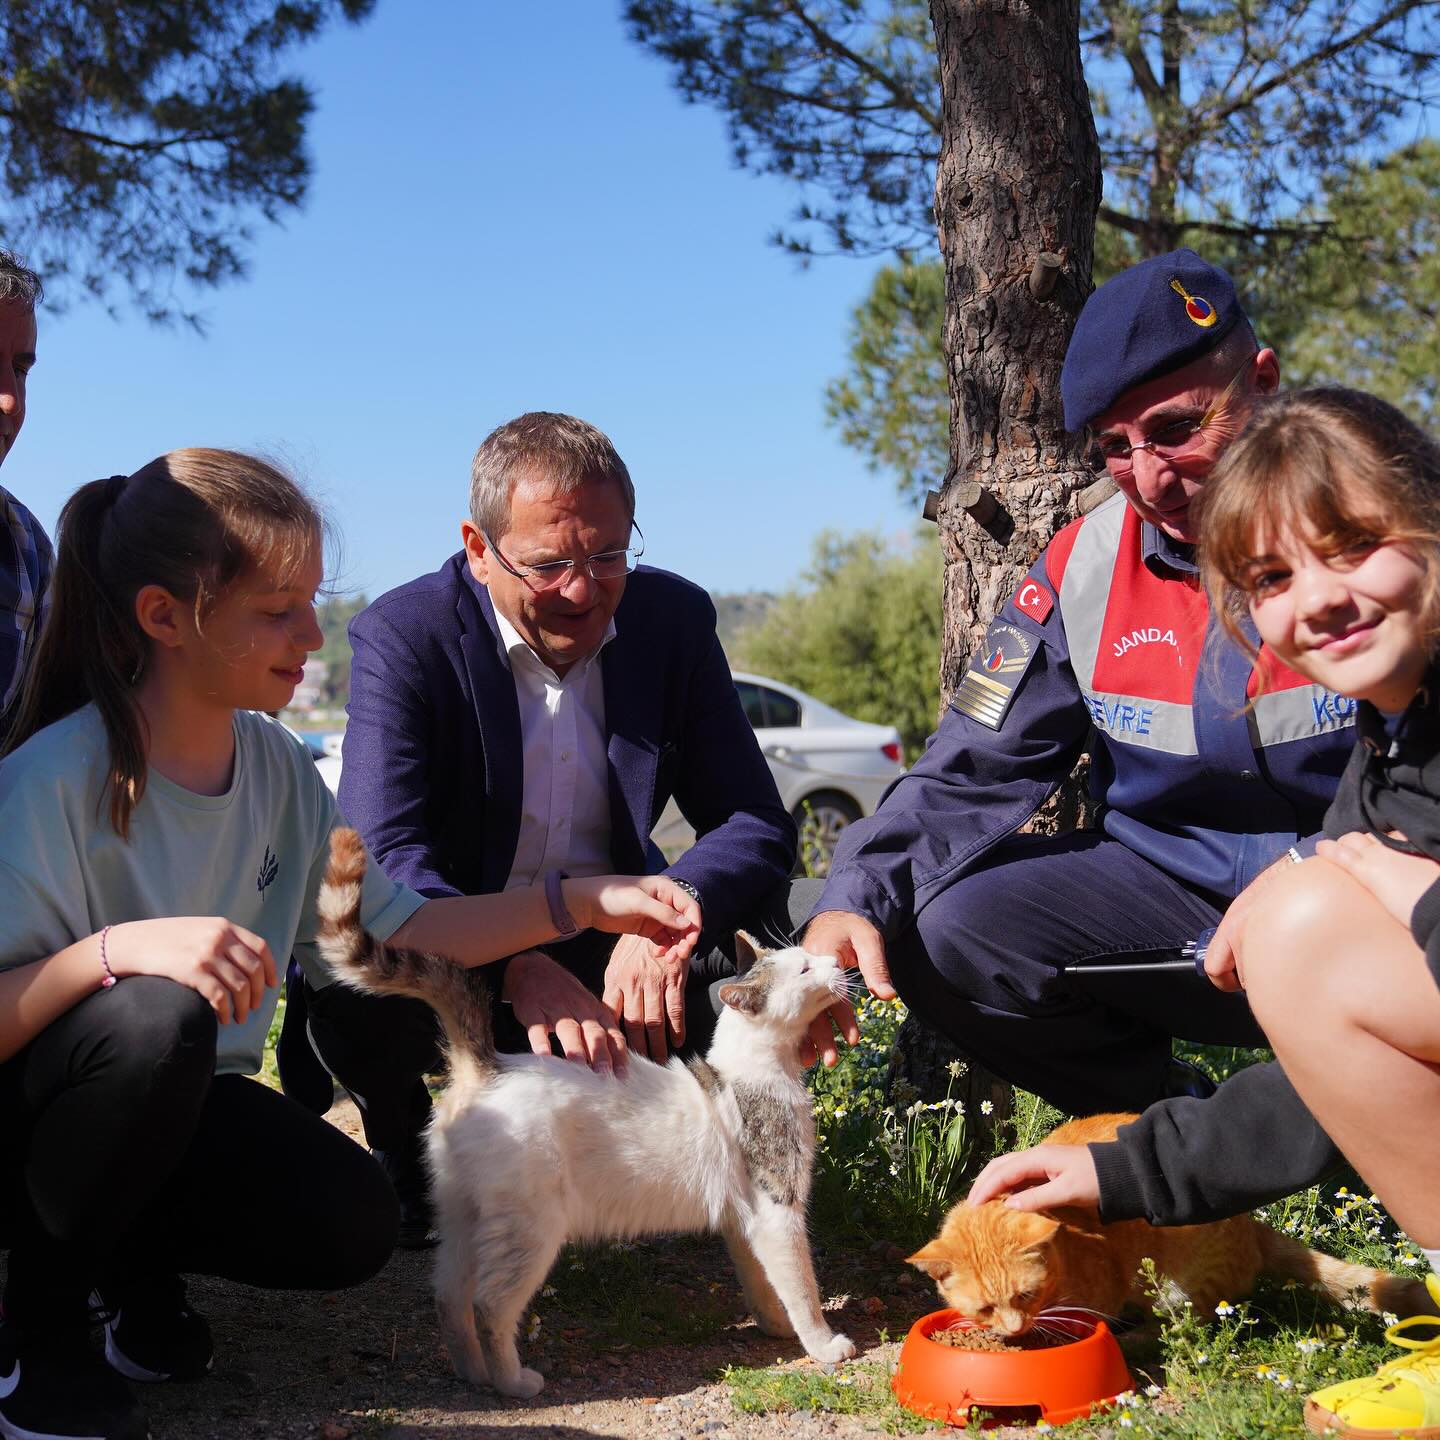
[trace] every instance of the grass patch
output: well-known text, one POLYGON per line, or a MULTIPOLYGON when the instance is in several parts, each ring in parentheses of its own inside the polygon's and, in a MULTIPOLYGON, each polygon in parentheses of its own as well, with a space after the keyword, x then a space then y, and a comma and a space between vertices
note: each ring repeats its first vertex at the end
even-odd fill
POLYGON ((886 1434, 914 1434, 945 1428, 937 1422, 925 1420, 899 1406, 890 1388, 890 1366, 870 1361, 858 1361, 833 1374, 814 1368, 757 1369, 746 1367, 728 1367, 721 1376, 730 1388, 734 1408, 745 1413, 820 1413, 871 1417, 886 1434))
POLYGON ((268 1031, 262 1058, 262 1067, 257 1077, 260 1081, 276 1091, 281 1090, 278 1066, 276 1060, 275 1051, 284 1021, 286 1002, 283 983, 276 1010, 268 1031))
POLYGON ((737 1285, 725 1269, 725 1284, 700 1279, 716 1268, 711 1255, 700 1253, 716 1242, 684 1238, 653 1245, 624 1242, 590 1247, 567 1247, 561 1254, 535 1303, 543 1323, 547 1315, 564 1316, 552 1323, 582 1327, 597 1347, 645 1349, 674 1344, 691 1344, 710 1339, 734 1318, 739 1302, 737 1285))
POLYGON ((1381 1317, 1336 1311, 1310 1292, 1294 1287, 1261 1289, 1254 1301, 1236 1303, 1231 1314, 1201 1317, 1188 1310, 1162 1323, 1151 1358, 1129 1355, 1138 1386, 1110 1416, 1069 1426, 1064 1434, 1080 1437, 1148 1436, 1160 1440, 1257 1440, 1261 1437, 1305 1436, 1301 1402, 1308 1392, 1339 1380, 1371 1373, 1378 1364, 1398 1353, 1384 1341, 1381 1317))
MULTIPOLYGON (((946 1211, 963 1192, 966 1177, 992 1156, 993 1140, 981 1149, 975 1135, 989 1135, 952 1095, 927 1103, 911 1097, 885 1095, 885 1081, 895 1036, 906 1015, 904 1005, 865 998, 860 1003, 861 1043, 842 1049, 839 1062, 831 1071, 817 1066, 810 1077, 817 1131, 817 1151, 811 1212, 816 1234, 835 1243, 886 1242, 913 1249, 933 1235, 946 1211)), ((1054 1127, 1062 1117, 1035 1097, 1018 1092, 1014 1118, 1016 1145, 1031 1145, 1054 1127)), ((959 1081, 965 1070, 957 1064, 952 1078, 959 1081)))

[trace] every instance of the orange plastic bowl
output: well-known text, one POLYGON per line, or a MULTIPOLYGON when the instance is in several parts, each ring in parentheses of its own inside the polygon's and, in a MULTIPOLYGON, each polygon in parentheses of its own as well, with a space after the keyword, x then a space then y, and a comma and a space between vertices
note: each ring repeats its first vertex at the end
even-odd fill
POLYGON ((933 1332, 954 1327, 973 1328, 974 1322, 952 1310, 942 1310, 922 1317, 911 1328, 903 1344, 891 1385, 900 1404, 927 1418, 964 1426, 972 1410, 1037 1410, 1045 1421, 1058 1426, 1107 1406, 1133 1384, 1117 1342, 1105 1323, 1078 1312, 1065 1312, 1078 1338, 1071 1342, 1042 1349, 1019 1351, 964 1350, 930 1339, 933 1332))

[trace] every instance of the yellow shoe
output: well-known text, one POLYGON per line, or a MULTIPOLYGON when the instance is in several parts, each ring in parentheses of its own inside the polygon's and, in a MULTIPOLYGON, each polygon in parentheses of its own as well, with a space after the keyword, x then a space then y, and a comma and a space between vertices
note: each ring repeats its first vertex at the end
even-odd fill
MULTIPOLYGON (((1402 1332, 1417 1327, 1436 1328, 1440 1321, 1431 1316, 1415 1316, 1398 1322, 1385 1333, 1391 1342, 1413 1353, 1382 1365, 1375 1375, 1339 1383, 1314 1392, 1305 1403, 1304 1420, 1311 1433, 1341 1440, 1440 1440, 1440 1335, 1428 1340, 1413 1339, 1402 1332)), ((1425 1281, 1432 1296, 1440 1304, 1440 1282, 1432 1275, 1425 1281)))

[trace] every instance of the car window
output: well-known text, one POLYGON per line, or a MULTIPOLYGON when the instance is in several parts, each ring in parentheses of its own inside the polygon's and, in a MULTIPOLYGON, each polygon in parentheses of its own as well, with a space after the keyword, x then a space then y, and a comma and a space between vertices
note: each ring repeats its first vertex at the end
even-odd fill
POLYGON ((747 719, 753 728, 763 728, 766 724, 764 704, 760 687, 748 682, 736 682, 736 687, 747 719))
POLYGON ((796 700, 779 692, 766 688, 757 687, 764 703, 767 727, 774 728, 798 727, 801 722, 800 706, 796 700))

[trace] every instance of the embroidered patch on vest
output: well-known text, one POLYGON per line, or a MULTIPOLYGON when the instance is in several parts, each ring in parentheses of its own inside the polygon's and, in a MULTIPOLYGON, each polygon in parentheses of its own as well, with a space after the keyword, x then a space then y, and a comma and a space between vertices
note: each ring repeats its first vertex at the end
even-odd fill
POLYGON ((1053 608, 1054 600, 1050 593, 1042 586, 1032 579, 1027 579, 1019 589, 1012 602, 1016 608, 1043 624, 1053 608))
POLYGON ((989 626, 982 646, 973 657, 952 702, 955 709, 993 730, 1000 728, 1022 681, 1035 657, 1036 645, 1034 638, 1010 624, 997 620, 989 626))

